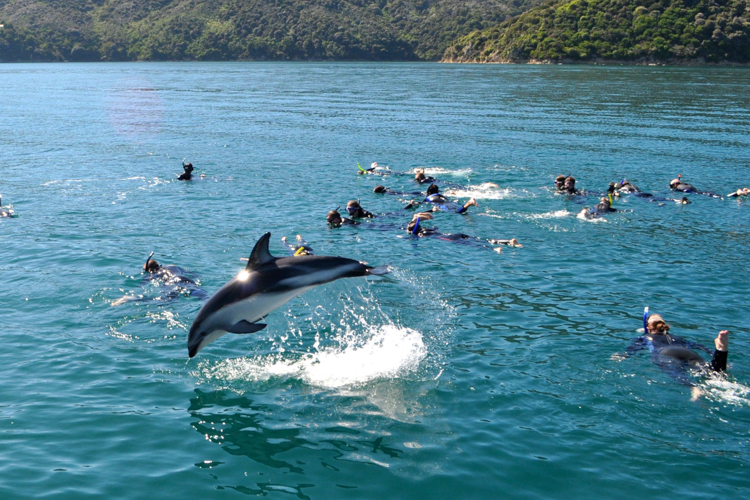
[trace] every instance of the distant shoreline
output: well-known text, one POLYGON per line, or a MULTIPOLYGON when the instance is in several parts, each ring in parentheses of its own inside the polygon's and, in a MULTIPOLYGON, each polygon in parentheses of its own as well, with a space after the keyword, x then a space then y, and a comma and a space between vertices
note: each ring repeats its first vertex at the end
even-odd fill
POLYGON ((670 66, 687 67, 750 67, 750 63, 740 63, 728 61, 716 62, 707 62, 703 60, 669 60, 663 61, 643 60, 629 61, 602 59, 588 60, 575 60, 571 59, 551 60, 540 60, 536 59, 522 60, 513 60, 507 59, 479 61, 481 60, 465 60, 461 58, 440 59, 440 64, 493 64, 516 65, 569 65, 600 66, 655 66, 662 67, 670 66))

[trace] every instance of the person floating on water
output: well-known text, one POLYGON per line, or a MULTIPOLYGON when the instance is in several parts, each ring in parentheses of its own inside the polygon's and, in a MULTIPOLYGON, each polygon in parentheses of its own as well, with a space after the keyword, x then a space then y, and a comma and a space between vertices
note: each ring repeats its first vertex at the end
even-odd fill
POLYGON ((627 358, 640 351, 648 349, 651 353, 653 362, 657 365, 666 373, 681 384, 693 387, 693 398, 700 396, 700 392, 690 377, 691 373, 704 376, 716 373, 726 372, 728 355, 728 339, 729 331, 721 330, 714 341, 716 349, 712 352, 703 345, 669 334, 670 327, 659 314, 648 314, 648 307, 644 314, 644 335, 634 339, 624 354, 616 355, 612 357, 619 360, 627 358), (701 351, 713 356, 710 361, 707 361, 696 351, 701 351))
POLYGON ((189 162, 187 162, 183 161, 183 166, 184 172, 182 173, 178 176, 178 180, 187 181, 192 179, 192 173, 194 169, 193 165, 189 162))
MULTIPOLYGON (((281 238, 282 242, 286 245, 289 251, 291 256, 314 255, 314 251, 309 245, 301 236, 302 235, 297 235, 295 239, 296 243, 289 243, 285 235, 281 238)), ((243 258, 245 259, 240 260, 247 260, 247 258, 243 258)))
MULTIPOLYGON (((582 194, 580 190, 576 189, 575 185, 576 179, 571 176, 567 176, 564 181, 562 188, 557 188, 560 192, 573 195, 578 194, 582 194)), ((556 183, 557 186, 557 180, 556 183)))
POLYGON ((15 217, 15 213, 14 212, 10 206, 4 207, 2 207, 2 194, 0 194, 0 218, 11 218, 15 217))
POLYGON ((489 239, 485 240, 462 233, 453 233, 447 234, 441 233, 435 228, 427 228, 422 226, 421 222, 427 220, 432 220, 433 216, 428 212, 420 212, 415 214, 407 226, 406 230, 408 234, 417 237, 425 237, 429 236, 446 241, 450 241, 479 246, 486 248, 490 248, 499 253, 503 250, 500 248, 487 247, 483 242, 489 243, 493 245, 503 245, 521 248, 522 246, 516 238, 508 239, 489 239))
POLYGON ((473 197, 462 206, 458 203, 449 201, 446 197, 439 192, 439 187, 435 184, 431 184, 427 190, 427 196, 424 200, 424 202, 430 203, 434 206, 433 210, 450 211, 454 211, 457 213, 462 214, 466 213, 469 207, 473 206, 478 207, 478 204, 473 197))
POLYGON ((695 186, 685 183, 681 180, 681 173, 677 178, 670 181, 670 190, 677 191, 687 193, 692 193, 704 195, 716 198, 721 198, 721 196, 717 194, 711 192, 698 190, 695 186))
POLYGON ((433 183, 437 180, 435 178, 430 176, 426 176, 424 169, 416 169, 415 174, 414 181, 422 184, 433 183))
POLYGON ((611 202, 611 198, 607 197, 602 197, 599 204, 596 205, 593 210, 599 214, 602 214, 612 212, 616 212, 618 209, 613 208, 611 202))
POLYGON ((355 200, 352 200, 347 203, 346 209, 349 215, 353 218, 374 218, 375 216, 374 214, 362 208, 359 202, 355 200))
POLYGON ((338 210, 341 207, 337 207, 339 208, 329 211, 326 218, 328 223, 329 227, 333 228, 337 228, 345 225, 349 226, 354 225, 359 225, 360 222, 347 218, 341 216, 338 210))
POLYGON ((143 271, 146 275, 142 282, 142 286, 151 283, 159 284, 161 288, 161 294, 155 298, 145 298, 142 296, 126 295, 115 301, 110 305, 115 306, 128 302, 135 301, 163 301, 175 299, 181 295, 187 295, 201 299, 207 299, 208 295, 185 270, 177 266, 171 265, 160 265, 153 257, 154 253, 152 251, 143 267, 143 271))
POLYGON ((750 195, 750 188, 745 187, 747 188, 741 188, 734 192, 727 195, 727 197, 737 197, 746 196, 750 195))

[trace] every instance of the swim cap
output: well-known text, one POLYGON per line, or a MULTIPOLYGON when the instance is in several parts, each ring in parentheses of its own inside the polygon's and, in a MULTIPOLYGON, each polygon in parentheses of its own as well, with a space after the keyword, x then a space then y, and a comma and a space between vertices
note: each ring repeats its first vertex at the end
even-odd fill
POLYGON ((382 194, 386 192, 386 188, 384 186, 380 185, 379 185, 375 187, 373 191, 375 193, 382 194))

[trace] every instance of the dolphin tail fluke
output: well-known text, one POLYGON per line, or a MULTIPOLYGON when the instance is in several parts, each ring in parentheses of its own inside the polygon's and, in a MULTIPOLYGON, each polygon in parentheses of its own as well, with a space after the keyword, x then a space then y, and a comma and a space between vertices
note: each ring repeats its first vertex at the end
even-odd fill
POLYGON ((390 266, 388 265, 385 265, 376 267, 372 268, 367 269, 367 275, 384 275, 390 273, 390 266))
POLYGON ((251 323, 245 320, 242 320, 237 323, 231 326, 226 332, 237 334, 255 333, 264 329, 268 325, 259 323, 251 323))

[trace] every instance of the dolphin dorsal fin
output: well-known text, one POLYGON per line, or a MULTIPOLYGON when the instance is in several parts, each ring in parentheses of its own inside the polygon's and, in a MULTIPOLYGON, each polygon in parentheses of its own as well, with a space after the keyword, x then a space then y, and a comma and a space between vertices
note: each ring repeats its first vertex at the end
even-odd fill
POLYGON ((267 232, 257 242, 249 258, 246 268, 248 270, 273 262, 276 259, 269 253, 269 244, 271 233, 267 232))

